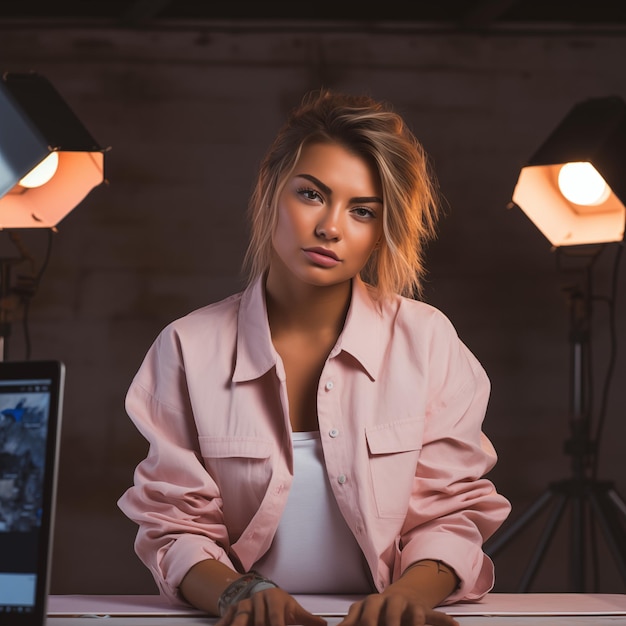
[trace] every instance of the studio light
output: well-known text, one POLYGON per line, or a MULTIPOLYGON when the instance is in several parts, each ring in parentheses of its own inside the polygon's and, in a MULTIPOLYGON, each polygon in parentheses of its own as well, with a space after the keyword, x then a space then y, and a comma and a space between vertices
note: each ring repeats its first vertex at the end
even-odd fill
POLYGON ((507 525, 486 544, 485 551, 492 557, 537 519, 540 514, 549 511, 546 523, 516 591, 527 592, 554 537, 567 507, 571 509, 568 554, 569 560, 568 575, 571 592, 584 592, 589 583, 597 581, 599 571, 596 528, 600 529, 620 575, 626 584, 626 503, 617 492, 612 481, 597 480, 600 443, 606 411, 609 386, 616 357, 615 304, 618 281, 617 271, 623 247, 626 209, 626 103, 617 96, 587 100, 575 106, 520 171, 510 207, 518 206, 551 243, 557 260, 557 267, 568 281, 564 291, 568 303, 569 381, 569 417, 570 437, 565 441, 564 450, 571 460, 571 474, 568 478, 550 483, 544 492, 512 524, 507 525), (592 313, 596 302, 607 308, 609 321, 603 330, 608 333, 610 346, 608 359, 598 368, 591 351, 592 313), (595 292, 594 273, 601 255, 608 247, 615 250, 609 293, 601 295, 595 292), (599 406, 593 405, 594 375, 598 370, 606 373, 599 406))
POLYGON ((26 347, 26 359, 30 359, 30 344, 27 319, 28 305, 37 288, 49 257, 52 234, 59 222, 79 204, 92 189, 104 181, 104 152, 49 81, 37 73, 5 73, 0 80, 0 231, 4 231, 19 252, 19 256, 0 256, 0 361, 6 357, 6 345, 15 316, 16 300, 23 311, 23 322, 26 347), (32 255, 26 250, 16 230, 33 228, 48 230, 48 250, 39 270, 34 269, 32 255), (26 264, 29 268, 27 272, 22 272, 14 286, 11 275, 13 268, 26 264))
POLYGON ((104 152, 49 81, 35 73, 5 73, 0 82, 0 229, 15 228, 53 228, 84 199, 89 192, 104 180, 104 152))
POLYGON ((535 225, 555 247, 623 241, 626 211, 626 103, 616 95, 611 97, 589 99, 575 106, 535 153, 521 170, 513 195, 513 203, 522 209, 535 225))

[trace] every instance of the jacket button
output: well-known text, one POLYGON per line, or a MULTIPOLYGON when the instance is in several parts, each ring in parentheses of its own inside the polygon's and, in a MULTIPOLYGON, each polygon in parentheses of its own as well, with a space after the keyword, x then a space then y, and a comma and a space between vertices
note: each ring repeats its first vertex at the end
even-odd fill
POLYGON ((325 385, 325 389, 328 391, 332 390, 334 388, 334 384, 332 381, 328 381, 325 385))
POLYGON ((337 479, 338 483, 343 485, 344 484, 346 483, 347 479, 346 475, 344 474, 340 474, 337 479))
POLYGON ((329 436, 332 438, 336 438, 339 434, 339 430, 335 428, 332 428, 329 432, 329 436))

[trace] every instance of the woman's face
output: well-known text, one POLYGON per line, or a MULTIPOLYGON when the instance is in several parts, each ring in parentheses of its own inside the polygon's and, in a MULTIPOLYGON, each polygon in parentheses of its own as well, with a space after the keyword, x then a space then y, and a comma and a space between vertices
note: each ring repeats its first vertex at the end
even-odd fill
POLYGON ((335 143, 314 143, 304 147, 292 173, 279 195, 277 223, 272 239, 273 249, 270 273, 285 271, 305 283, 320 286, 337 284, 350 280, 361 271, 382 235, 383 209, 382 187, 376 170, 368 161, 335 143))

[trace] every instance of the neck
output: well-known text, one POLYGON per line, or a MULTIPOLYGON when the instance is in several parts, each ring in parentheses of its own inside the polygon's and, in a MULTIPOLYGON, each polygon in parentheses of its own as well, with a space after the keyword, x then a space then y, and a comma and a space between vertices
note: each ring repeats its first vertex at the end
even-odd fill
POLYGON ((350 302, 351 294, 351 285, 350 281, 336 285, 322 287, 300 283, 296 284, 273 281, 270 273, 266 281, 266 297, 269 323, 273 336, 285 330, 314 334, 331 332, 335 337, 339 335, 343 327, 350 302))

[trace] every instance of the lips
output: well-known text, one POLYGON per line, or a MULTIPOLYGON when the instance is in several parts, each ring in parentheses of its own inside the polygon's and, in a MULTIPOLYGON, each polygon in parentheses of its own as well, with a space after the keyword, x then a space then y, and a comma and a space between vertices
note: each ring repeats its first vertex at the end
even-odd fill
POLYGON ((329 257, 335 261, 339 261, 339 257, 331 250, 320 247, 315 247, 311 248, 307 248, 303 251, 312 253, 329 257))
POLYGON ((315 265, 328 268, 336 266, 341 262, 338 256, 332 251, 321 247, 303 248, 303 252, 308 259, 315 265))

